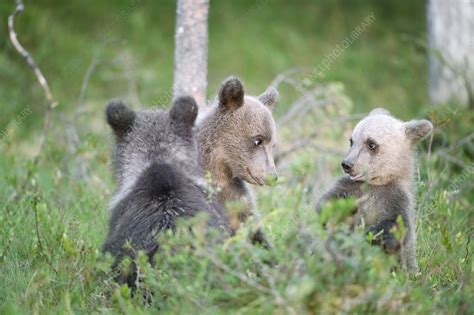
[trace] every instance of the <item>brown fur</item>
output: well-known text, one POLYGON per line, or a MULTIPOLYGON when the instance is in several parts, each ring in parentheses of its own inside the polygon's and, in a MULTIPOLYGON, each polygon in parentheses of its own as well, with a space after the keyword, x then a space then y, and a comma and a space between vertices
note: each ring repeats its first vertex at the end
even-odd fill
MULTIPOLYGON (((250 190, 246 183, 264 185, 277 178, 272 152, 275 142, 275 125, 271 111, 278 97, 278 93, 272 86, 259 97, 246 96, 243 85, 237 77, 229 77, 222 85, 218 94, 218 100, 204 113, 198 119, 197 125, 199 153, 201 165, 211 174, 214 185, 218 187, 217 200, 229 210, 231 219, 231 225, 234 230, 250 215, 255 208, 254 199, 250 190)), ((254 215, 258 216, 254 210, 254 215)))

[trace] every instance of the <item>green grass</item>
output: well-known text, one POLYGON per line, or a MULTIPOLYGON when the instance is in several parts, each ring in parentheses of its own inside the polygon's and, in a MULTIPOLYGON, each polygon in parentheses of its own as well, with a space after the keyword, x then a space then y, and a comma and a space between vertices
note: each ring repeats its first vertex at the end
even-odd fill
MULTIPOLYGON (((369 245, 362 231, 351 232, 342 217, 329 214, 329 219, 342 221, 324 230, 314 208, 317 194, 338 174, 341 155, 308 148, 289 158, 286 165, 280 169, 281 182, 276 186, 258 189, 258 206, 262 216, 262 226, 274 246, 268 251, 249 245, 247 235, 255 227, 247 223, 238 235, 222 244, 209 244, 197 228, 192 236, 184 226, 174 235, 162 235, 163 250, 158 254, 156 267, 149 266, 143 258, 140 262, 143 278, 141 291, 134 296, 111 280, 109 270, 111 259, 102 255, 100 249, 107 232, 107 204, 114 188, 109 166, 112 138, 103 118, 104 103, 111 98, 122 97, 130 102, 134 100, 124 60, 129 58, 142 106, 154 104, 168 93, 172 83, 174 15, 174 1, 147 1, 128 11, 128 1, 105 2, 44 0, 40 2, 26 1, 26 11, 16 20, 19 40, 31 51, 50 83, 54 94, 60 103, 53 116, 54 123, 38 166, 32 166, 31 157, 37 149, 45 99, 32 73, 7 40, 5 23, 1 24, 0 69, 1 132, 14 119, 18 124, 0 145, 0 314, 52 314, 131 313, 136 314, 175 313, 360 313, 470 314, 474 312, 472 276, 473 229, 474 223, 472 179, 474 167, 472 142, 459 142, 472 132, 474 114, 455 104, 434 108, 426 102, 426 55, 417 43, 425 38, 424 1, 300 1, 294 6, 283 0, 267 1, 212 2, 210 15, 209 96, 213 95, 221 80, 231 74, 240 75, 251 93, 260 93, 277 74, 292 67, 307 67, 311 70, 372 11, 377 19, 331 66, 319 83, 335 82, 329 94, 338 98, 337 106, 329 106, 313 115, 308 115, 298 130, 285 127, 279 130, 279 146, 284 147, 315 130, 317 143, 336 150, 345 150, 347 135, 355 121, 333 123, 339 115, 362 113, 376 106, 384 106, 401 118, 428 117, 437 127, 429 148, 429 138, 419 146, 418 255, 421 271, 417 276, 406 276, 398 267, 396 259, 369 245), (94 55, 102 60, 90 79, 83 108, 77 109, 77 102, 82 78, 94 55), (32 174, 26 190, 12 201, 28 171, 32 174), (143 303, 142 292, 155 292, 149 304, 143 303), (19 117, 24 108, 31 108, 32 114, 19 117)), ((291 87, 281 86, 282 99, 275 114, 281 117, 298 95, 291 87)), ((4 21, 13 8, 12 1, 1 1, 0 14, 4 21)), ((199 227, 199 220, 187 223, 199 227)))

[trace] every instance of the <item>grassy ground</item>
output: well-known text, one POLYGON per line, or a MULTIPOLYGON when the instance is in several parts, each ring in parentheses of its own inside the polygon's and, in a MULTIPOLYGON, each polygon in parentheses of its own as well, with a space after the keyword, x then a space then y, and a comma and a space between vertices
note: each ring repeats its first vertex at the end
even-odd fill
MULTIPOLYGON (((140 293, 132 297, 126 288, 117 286, 109 277, 110 259, 99 254, 105 237, 108 217, 106 206, 114 187, 109 169, 111 137, 103 119, 103 105, 111 98, 122 97, 136 107, 162 103, 171 87, 173 54, 174 1, 113 2, 44 0, 39 2, 26 1, 26 11, 16 20, 19 40, 31 51, 50 82, 53 92, 60 103, 53 116, 54 122, 42 159, 36 167, 30 160, 38 145, 44 99, 31 71, 8 42, 5 22, 0 27, 0 75, 1 131, 10 130, 0 143, 0 284, 0 314, 35 313, 151 313, 229 313, 354 313, 408 313, 468 314, 474 312, 472 279, 473 175, 474 171, 472 134, 473 114, 455 103, 432 109, 426 98, 426 55, 422 48, 425 34, 424 1, 299 1, 297 6, 284 1, 213 1, 210 12, 209 95, 213 95, 220 81, 230 74, 240 75, 251 93, 260 93, 278 73, 293 67, 306 67, 312 70, 370 13, 374 13, 375 22, 334 61, 315 84, 336 83, 341 102, 309 116, 298 132, 305 134, 318 130, 316 141, 335 150, 327 153, 312 149, 303 150, 282 164, 280 185, 258 191, 258 206, 263 215, 263 227, 274 245, 272 250, 266 251, 250 246, 245 236, 254 226, 245 226, 239 235, 220 246, 213 246, 200 237, 190 237, 184 227, 175 236, 164 235, 166 245, 154 270, 142 261, 143 291, 155 291, 150 304, 144 304, 140 293), (396 260, 368 245, 362 232, 349 232, 347 224, 330 215, 334 228, 322 229, 321 220, 313 211, 316 196, 339 172, 338 165, 353 121, 333 124, 338 115, 364 112, 376 106, 384 106, 403 119, 428 117, 436 124, 433 141, 426 141, 419 147, 418 251, 421 273, 417 276, 407 276, 397 268, 396 260), (78 98, 84 74, 94 58, 98 60, 81 105, 78 98), (28 171, 32 174, 26 191, 10 202, 28 171)), ((275 113, 280 118, 298 95, 290 86, 282 86, 282 101, 275 113)), ((295 132, 287 127, 279 130, 281 146, 292 142, 295 132)), ((13 8, 12 1, 1 1, 0 12, 3 22, 13 8)))

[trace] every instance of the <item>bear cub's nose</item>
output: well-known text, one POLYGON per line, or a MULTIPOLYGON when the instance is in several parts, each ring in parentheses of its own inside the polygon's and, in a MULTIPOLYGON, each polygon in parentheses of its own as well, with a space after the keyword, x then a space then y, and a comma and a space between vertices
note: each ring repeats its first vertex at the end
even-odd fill
POLYGON ((272 186, 276 184, 278 180, 278 174, 275 172, 273 172, 266 176, 265 180, 265 184, 269 186, 272 186))
POLYGON ((343 169, 346 173, 351 171, 354 165, 350 162, 345 160, 343 161, 342 161, 341 165, 343 169))

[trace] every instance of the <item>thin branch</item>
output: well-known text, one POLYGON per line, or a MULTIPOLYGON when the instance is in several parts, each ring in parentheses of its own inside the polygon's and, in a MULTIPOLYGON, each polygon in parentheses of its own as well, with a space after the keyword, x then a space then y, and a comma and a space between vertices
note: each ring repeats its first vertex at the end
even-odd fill
POLYGON ((465 137, 461 139, 456 143, 450 146, 446 151, 450 152, 463 146, 467 144, 472 144, 472 142, 474 139, 474 132, 472 132, 465 137))
POLYGON ((465 169, 467 168, 467 165, 461 160, 449 154, 443 150, 438 150, 436 153, 441 157, 450 162, 459 166, 460 168, 465 169))
POLYGON ((17 38, 17 35, 14 29, 15 18, 24 11, 24 5, 22 0, 16 0, 16 7, 14 12, 9 16, 8 20, 9 36, 12 43, 15 48, 26 60, 28 64, 33 70, 37 79, 43 88, 44 91, 49 104, 54 108, 58 104, 54 98, 52 94, 46 79, 39 68, 37 64, 31 55, 20 43, 17 38))
POLYGON ((76 113, 78 113, 80 108, 82 108, 84 103, 86 88, 87 90, 88 83, 93 72, 99 63, 97 56, 94 56, 86 71, 84 76, 82 82, 76 108, 76 113))
POLYGON ((320 152, 324 152, 331 155, 336 156, 341 156, 345 153, 344 152, 343 150, 339 150, 328 147, 322 146, 314 142, 308 141, 307 142, 301 141, 294 146, 289 149, 282 152, 276 154, 275 157, 275 163, 279 164, 282 161, 289 155, 292 153, 297 151, 301 149, 307 149, 309 148, 318 150, 320 152))
MULTIPOLYGON (((14 28, 15 18, 23 12, 25 7, 22 0, 15 0, 16 5, 15 10, 9 17, 8 20, 9 37, 14 47, 25 59, 27 63, 32 69, 45 94, 48 104, 45 110, 42 133, 40 135, 39 148, 33 159, 33 165, 28 170, 25 178, 23 182, 20 186, 20 191, 23 191, 26 187, 28 180, 32 174, 34 166, 38 164, 40 157, 45 145, 47 136, 51 123, 52 110, 58 105, 58 103, 53 96, 47 81, 32 56, 20 43, 17 38, 17 35, 14 28)), ((15 198, 19 195, 13 196, 15 198)))
POLYGON ((286 124, 294 120, 295 116, 301 116, 308 112, 308 110, 313 109, 319 107, 323 107, 330 104, 334 104, 334 100, 331 98, 319 100, 314 100, 314 97, 319 91, 314 90, 306 93, 291 106, 285 114, 279 118, 276 124, 279 129, 286 124))
POLYGON ((297 85, 292 78, 293 75, 300 73, 306 72, 310 72, 310 69, 306 67, 295 67, 287 70, 283 72, 278 74, 271 83, 270 85, 276 88, 278 88, 278 87, 281 83, 286 82, 291 85, 295 86, 297 85))
POLYGON ((314 132, 309 135, 294 142, 289 148, 282 151, 277 151, 274 155, 274 160, 276 165, 280 164, 278 163, 292 153, 304 148, 314 148, 320 151, 335 155, 339 155, 343 154, 343 151, 339 151, 328 147, 324 147, 317 144, 313 142, 317 136, 319 132, 314 132))
MULTIPOLYGON (((289 107, 287 111, 276 122, 277 128, 299 128, 304 121, 307 121, 308 116, 315 111, 320 111, 317 116, 326 115, 325 108, 331 106, 338 106, 338 96, 334 96, 330 91, 331 83, 315 85, 310 89, 306 89, 289 107)), ((290 154, 303 149, 312 148, 332 154, 341 155, 342 151, 319 145, 316 139, 320 130, 322 130, 323 125, 320 125, 315 132, 305 135, 301 135, 291 143, 289 147, 276 151, 274 157, 275 163, 280 166, 290 154)), ((288 84, 297 89, 299 85, 295 80, 299 74, 305 72, 305 68, 291 68, 277 75, 271 85, 276 87, 282 83, 288 84)), ((331 119, 330 123, 351 121, 366 116, 363 114, 338 116, 331 119)))

